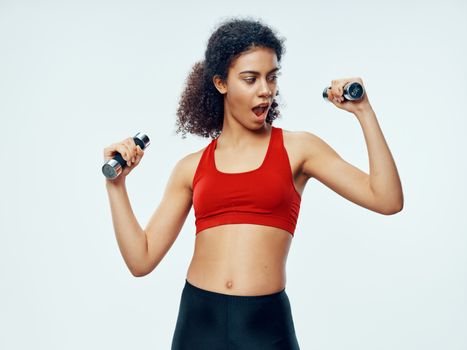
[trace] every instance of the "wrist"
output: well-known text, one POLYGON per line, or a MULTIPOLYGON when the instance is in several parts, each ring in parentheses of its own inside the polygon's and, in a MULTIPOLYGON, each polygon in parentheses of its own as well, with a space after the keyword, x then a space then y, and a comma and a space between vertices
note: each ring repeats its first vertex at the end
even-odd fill
POLYGON ((375 113, 371 106, 368 106, 368 107, 361 109, 357 110, 354 112, 355 116, 359 119, 361 118, 365 118, 370 116, 375 115, 375 113))
POLYGON ((125 181, 125 177, 118 178, 114 180, 107 179, 105 180, 106 188, 109 189, 120 189, 125 188, 126 184, 125 181))

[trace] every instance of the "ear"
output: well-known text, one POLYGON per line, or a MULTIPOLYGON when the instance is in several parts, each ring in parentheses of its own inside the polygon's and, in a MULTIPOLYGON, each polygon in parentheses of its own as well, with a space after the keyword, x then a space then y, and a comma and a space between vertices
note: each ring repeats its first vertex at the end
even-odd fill
POLYGON ((224 83, 219 75, 215 75, 213 78, 213 82, 216 88, 221 94, 225 94, 227 92, 227 88, 225 83, 224 83))

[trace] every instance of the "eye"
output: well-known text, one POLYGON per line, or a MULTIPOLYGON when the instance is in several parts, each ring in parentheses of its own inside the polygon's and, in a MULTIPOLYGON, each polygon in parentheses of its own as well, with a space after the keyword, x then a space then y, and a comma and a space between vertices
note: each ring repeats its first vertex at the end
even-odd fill
POLYGON ((277 75, 275 75, 271 76, 272 79, 270 80, 276 81, 278 77, 277 75))
MULTIPOLYGON (((257 79, 255 78, 248 78, 244 79, 247 83, 252 84, 257 79)), ((269 77, 269 80, 272 81, 277 81, 278 77, 277 75, 273 75, 269 77)))

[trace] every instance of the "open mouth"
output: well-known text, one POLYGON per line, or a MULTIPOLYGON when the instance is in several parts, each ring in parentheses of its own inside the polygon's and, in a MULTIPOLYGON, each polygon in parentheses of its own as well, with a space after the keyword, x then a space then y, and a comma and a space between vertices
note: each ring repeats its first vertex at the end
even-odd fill
POLYGON ((269 105, 268 104, 264 104, 257 106, 253 108, 252 109, 253 113, 259 118, 261 118, 265 117, 265 115, 269 108, 269 105))

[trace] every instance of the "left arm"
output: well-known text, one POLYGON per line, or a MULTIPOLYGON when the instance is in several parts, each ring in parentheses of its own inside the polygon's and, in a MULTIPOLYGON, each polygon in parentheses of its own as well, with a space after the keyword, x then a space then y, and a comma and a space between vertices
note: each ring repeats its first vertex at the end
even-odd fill
POLYGON ((402 188, 396 165, 379 125, 374 110, 366 112, 357 112, 356 116, 362 127, 368 151, 370 168, 369 183, 371 189, 375 197, 385 204, 389 211, 389 214, 393 214, 402 210, 404 201, 402 188))
MULTIPOLYGON (((363 100, 358 103, 354 101, 332 101, 336 106, 355 114, 363 130, 369 156, 370 174, 364 172, 344 160, 325 142, 317 136, 307 132, 302 133, 305 156, 302 172, 309 177, 314 177, 343 197, 359 205, 376 212, 387 215, 395 214, 403 209, 403 194, 400 180, 395 163, 378 123, 375 113, 371 107, 365 94, 363 100)), ((348 80, 333 81, 333 94, 339 99, 341 88, 348 80)), ((356 79, 362 83, 361 79, 356 79)))

